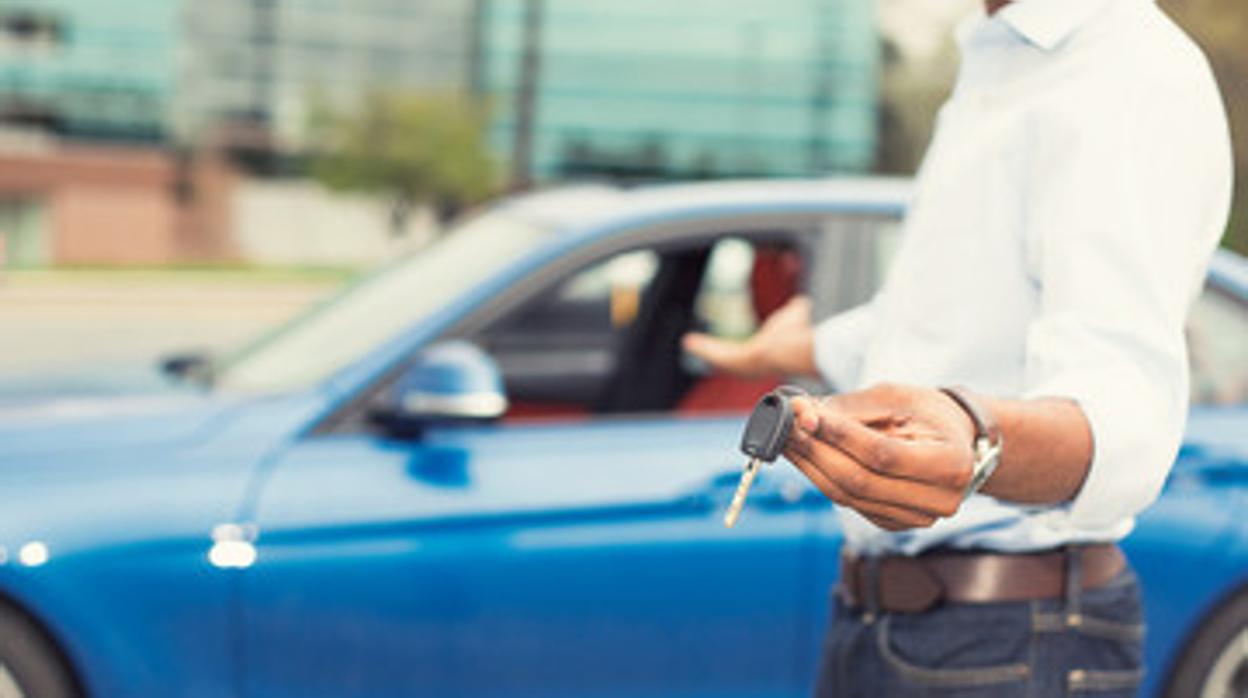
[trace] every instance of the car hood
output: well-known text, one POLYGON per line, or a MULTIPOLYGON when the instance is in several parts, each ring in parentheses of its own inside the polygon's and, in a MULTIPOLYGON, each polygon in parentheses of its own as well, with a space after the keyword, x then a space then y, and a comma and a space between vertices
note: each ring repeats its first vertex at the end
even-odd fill
POLYGON ((107 448, 162 444, 170 445, 194 439, 237 404, 203 395, 171 392, 119 397, 83 396, 66 396, 0 401, 0 463, 19 457, 50 453, 92 452, 107 448))
POLYGON ((258 397, 229 397, 189 392, 108 398, 60 398, 0 404, 0 553, 34 539, 55 545, 60 552, 98 550, 102 545, 149 544, 186 538, 204 539, 216 524, 232 521, 243 515, 248 489, 269 455, 299 431, 325 406, 324 395, 310 394, 258 397))

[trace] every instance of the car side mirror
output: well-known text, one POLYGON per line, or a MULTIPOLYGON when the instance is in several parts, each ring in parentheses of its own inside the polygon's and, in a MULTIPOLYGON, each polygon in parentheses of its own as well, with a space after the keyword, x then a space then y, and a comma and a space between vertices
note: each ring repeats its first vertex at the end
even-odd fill
POLYGON ((210 374, 212 370, 212 357, 205 351, 198 351, 192 350, 178 352, 160 357, 157 362, 161 373, 175 379, 199 378, 210 374))
POLYGON ((435 423, 460 423, 488 421, 501 417, 508 407, 501 372, 494 360, 478 347, 466 341, 449 341, 436 344, 420 352, 395 383, 381 397, 371 412, 373 419, 389 426, 409 428, 435 423))

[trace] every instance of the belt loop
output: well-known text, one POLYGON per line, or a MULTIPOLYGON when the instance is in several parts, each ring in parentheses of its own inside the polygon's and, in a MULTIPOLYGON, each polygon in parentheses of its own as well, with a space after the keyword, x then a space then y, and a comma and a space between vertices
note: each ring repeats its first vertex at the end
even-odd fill
POLYGON ((879 592, 880 588, 880 567, 881 559, 877 554, 864 557, 866 578, 864 585, 864 603, 865 607, 864 620, 869 623, 874 621, 881 609, 879 592))
POLYGON ((1072 544, 1065 548, 1065 575, 1064 586, 1066 622, 1069 627, 1078 627, 1082 622, 1081 609, 1080 605, 1083 588, 1083 546, 1072 544))

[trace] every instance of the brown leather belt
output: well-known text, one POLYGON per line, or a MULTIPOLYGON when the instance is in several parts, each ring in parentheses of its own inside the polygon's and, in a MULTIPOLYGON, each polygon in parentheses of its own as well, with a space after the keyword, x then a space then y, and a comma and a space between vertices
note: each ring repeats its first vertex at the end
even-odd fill
POLYGON ((870 594, 871 559, 842 553, 840 581, 837 592, 849 607, 873 606, 884 613, 912 613, 927 610, 942 602, 981 603, 1057 598, 1065 593, 1069 557, 1077 553, 1081 558, 1079 578, 1083 589, 1095 588, 1111 581, 1126 567, 1126 558, 1116 544, 1092 544, 1051 551, 1016 554, 956 551, 927 553, 916 556, 887 555, 875 558, 875 594, 870 594))

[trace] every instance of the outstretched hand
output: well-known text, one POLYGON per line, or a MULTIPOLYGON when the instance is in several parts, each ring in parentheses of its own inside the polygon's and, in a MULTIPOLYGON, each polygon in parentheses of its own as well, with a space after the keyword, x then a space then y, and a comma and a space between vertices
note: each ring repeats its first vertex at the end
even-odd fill
POLYGON ((688 333, 683 338, 683 349, 708 363, 716 369, 744 377, 775 375, 817 376, 814 356, 811 302, 807 296, 796 296, 771 315, 749 339, 743 341, 725 340, 702 333, 688 333))
POLYGON ((956 514, 972 474, 974 427, 969 418, 953 400, 938 390, 908 386, 883 385, 862 391, 823 398, 794 398, 795 424, 785 454, 829 499, 855 510, 882 528, 893 531, 931 526, 938 519, 956 514))

